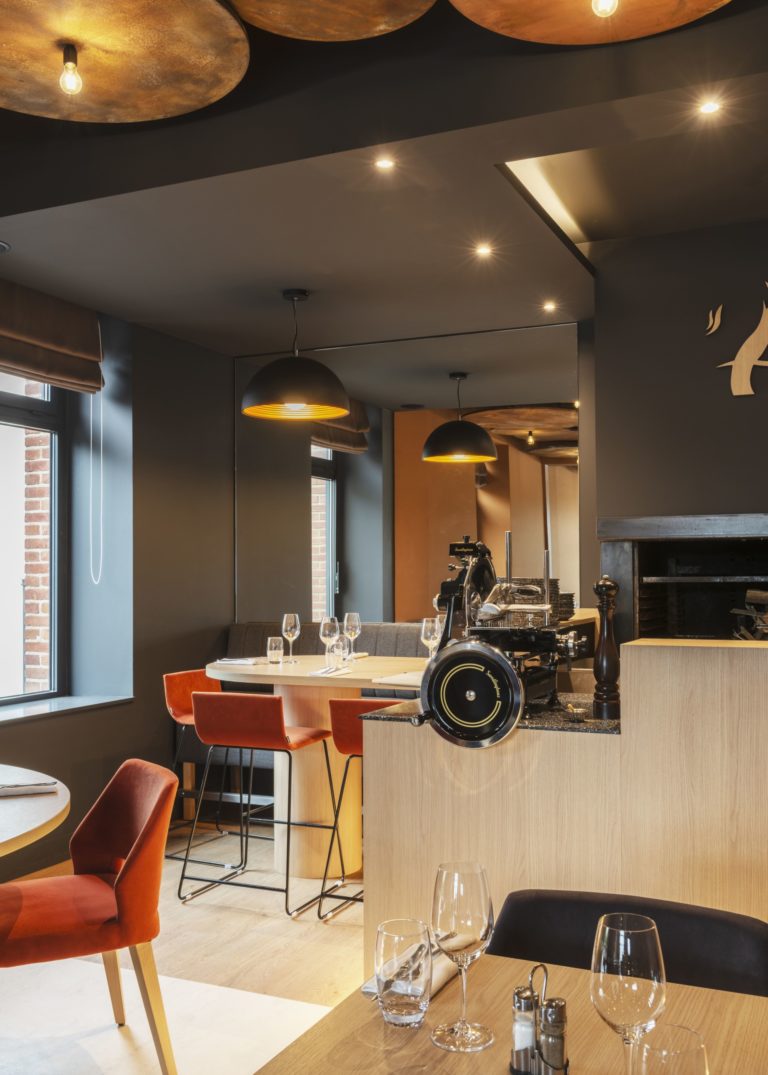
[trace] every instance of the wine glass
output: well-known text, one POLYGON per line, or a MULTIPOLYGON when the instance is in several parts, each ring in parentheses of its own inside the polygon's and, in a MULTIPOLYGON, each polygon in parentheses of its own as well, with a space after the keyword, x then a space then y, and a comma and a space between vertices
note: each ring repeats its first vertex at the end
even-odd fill
POLYGON ((338 619, 334 616, 324 616, 321 621, 319 631, 320 639, 324 643, 326 651, 325 658, 326 667, 330 664, 329 655, 329 648, 338 638, 340 633, 338 619))
POLYGON ((709 1069, 706 1048, 701 1035, 689 1028, 672 1024, 661 1024, 645 1035, 637 1049, 635 1068, 637 1075, 709 1075, 709 1069))
POLYGON ((301 628, 299 613, 288 613, 283 615, 281 633, 289 644, 289 657, 286 663, 297 663, 293 656, 292 649, 294 641, 299 637, 301 628))
POLYGON ((625 1061, 628 1075, 633 1075, 633 1062, 635 1047, 643 1035, 654 1027, 665 1006, 666 980, 664 965, 657 929, 653 920, 645 916, 627 913, 603 915, 598 922, 593 951, 590 990, 592 1002, 601 1018, 622 1037, 625 1045, 625 1061))
POLYGON ((354 659, 354 641, 358 638, 361 633, 361 621, 359 613, 353 612, 349 612, 345 614, 343 624, 343 632, 350 642, 350 660, 354 659))
POLYGON ((428 617, 423 619, 421 631, 421 642, 428 648, 430 661, 433 658, 435 650, 439 644, 442 634, 442 626, 441 628, 439 617, 428 617))
POLYGON ((493 1032, 483 1025, 467 1022, 467 1001, 466 982, 468 966, 483 953, 490 940, 494 923, 493 909, 486 874, 481 864, 470 862, 442 863, 438 868, 434 892, 431 926, 436 944, 459 967, 462 991, 462 1011, 460 1019, 454 1024, 443 1024, 433 1030, 431 1039, 437 1047, 456 1052, 477 1052, 491 1045, 494 1039, 493 1032))

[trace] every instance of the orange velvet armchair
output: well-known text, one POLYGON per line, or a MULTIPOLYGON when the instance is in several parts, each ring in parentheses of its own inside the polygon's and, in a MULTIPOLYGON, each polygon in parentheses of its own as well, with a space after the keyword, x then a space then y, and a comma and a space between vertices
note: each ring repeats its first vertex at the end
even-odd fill
POLYGON ((122 1027, 125 1022, 117 949, 129 948, 163 1075, 177 1075, 151 945, 159 930, 158 905, 165 841, 178 782, 170 770, 134 758, 122 764, 71 838, 70 849, 75 874, 0 884, 0 968, 98 954, 102 954, 116 1023, 122 1027))

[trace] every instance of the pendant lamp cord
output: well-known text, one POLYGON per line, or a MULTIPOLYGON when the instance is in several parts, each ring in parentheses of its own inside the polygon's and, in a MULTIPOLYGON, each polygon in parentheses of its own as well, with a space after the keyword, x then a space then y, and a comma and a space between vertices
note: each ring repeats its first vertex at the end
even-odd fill
POLYGON ((461 402, 460 393, 461 383, 461 379, 457 378, 456 382, 457 388, 457 401, 458 419, 459 421, 463 420, 463 416, 461 402))
POLYGON ((298 348, 298 328, 297 305, 297 298, 293 296, 292 301, 293 316, 294 326, 293 351, 294 357, 298 357, 299 353, 298 348))
MULTIPOLYGON (((94 409, 93 394, 90 395, 90 405, 89 468, 89 564, 91 580, 96 587, 102 580, 104 553, 104 456, 103 452, 104 438, 104 406, 102 389, 99 393, 99 504, 98 539, 99 544, 98 559, 98 571, 94 566, 94 449, 94 409)), ((100 361, 103 361, 103 351, 101 337, 101 327, 99 322, 100 361)))

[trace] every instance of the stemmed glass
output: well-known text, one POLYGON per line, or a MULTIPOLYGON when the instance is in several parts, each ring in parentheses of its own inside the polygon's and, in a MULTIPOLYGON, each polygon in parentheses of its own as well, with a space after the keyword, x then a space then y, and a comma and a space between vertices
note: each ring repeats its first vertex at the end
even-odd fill
POLYGON ((289 657, 286 663, 296 663, 292 652, 293 642, 299 637, 301 628, 300 619, 299 614, 292 613, 288 613, 283 615, 281 633, 289 644, 289 657))
POLYGON ((704 1042, 700 1034, 686 1027, 670 1024, 662 1024, 649 1032, 638 1046, 635 1069, 637 1075, 709 1075, 708 1059, 704 1042))
POLYGON ((350 651, 349 660, 354 659, 354 641, 358 638, 361 633, 361 621, 359 613, 353 612, 349 612, 345 614, 343 624, 343 632, 350 642, 350 651))
POLYGON ((442 634, 442 628, 439 617, 430 617, 422 619, 421 642, 429 649, 429 661, 433 658, 435 650, 439 644, 442 634))
POLYGON ((431 926, 436 944, 459 967, 462 989, 462 1011, 460 1019, 454 1024, 443 1024, 434 1029, 431 1036, 433 1043, 443 1049, 458 1052, 474 1052, 482 1050, 491 1045, 494 1039, 492 1030, 482 1025, 467 1022, 467 969, 486 949, 492 934, 494 918, 487 878, 483 867, 476 862, 442 863, 438 868, 434 892, 431 926))
POLYGON ((625 1061, 628 1075, 633 1075, 635 1047, 645 1033, 653 1028, 664 1009, 666 996, 666 976, 657 929, 653 920, 641 915, 621 913, 603 915, 598 922, 593 951, 590 990, 592 1002, 601 1018, 622 1037, 625 1045, 625 1061))
POLYGON ((330 648, 336 641, 339 637, 340 633, 338 619, 333 616, 324 616, 320 623, 319 634, 321 640, 324 644, 326 650, 325 661, 327 667, 330 663, 330 648))

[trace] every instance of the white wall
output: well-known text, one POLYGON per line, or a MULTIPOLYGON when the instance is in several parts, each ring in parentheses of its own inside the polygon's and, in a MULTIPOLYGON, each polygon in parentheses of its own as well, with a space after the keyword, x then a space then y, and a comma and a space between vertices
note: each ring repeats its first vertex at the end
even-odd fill
POLYGON ((0 425, 0 504, 2 508, 0 519, 0 697, 23 693, 22 665, 23 653, 23 609, 22 582, 24 574, 24 432, 23 428, 0 425))

